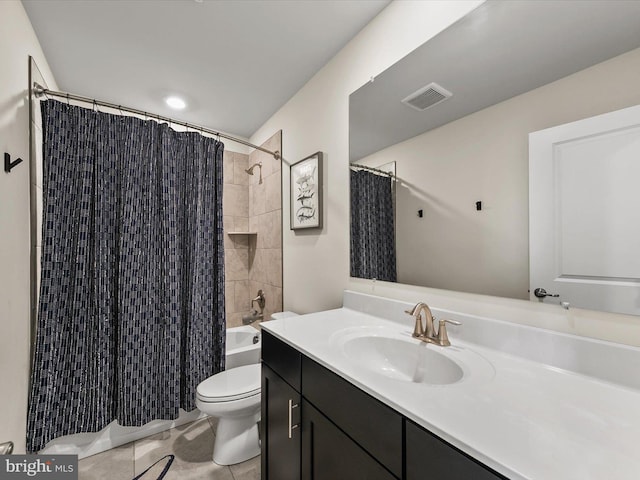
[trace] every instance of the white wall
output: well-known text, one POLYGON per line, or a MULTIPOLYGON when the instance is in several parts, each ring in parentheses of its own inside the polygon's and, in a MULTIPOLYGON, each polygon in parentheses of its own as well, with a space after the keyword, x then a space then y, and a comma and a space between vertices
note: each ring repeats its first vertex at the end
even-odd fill
POLYGON ((0 1, 0 154, 10 153, 13 161, 19 157, 25 161, 8 174, 0 170, 0 383, 2 390, 0 401, 0 442, 12 440, 16 445, 16 453, 24 452, 29 373, 30 315, 29 285, 30 259, 30 211, 28 76, 28 56, 33 56, 50 87, 57 88, 31 25, 21 3, 14 0, 0 1))
POLYGON ((640 49, 636 49, 433 130, 370 155, 358 162, 375 167, 397 159, 398 190, 397 205, 398 242, 397 246, 398 282, 444 289, 523 299, 529 299, 528 216, 528 133, 611 111, 640 103, 640 49), (615 79, 615 88, 602 88, 610 79, 615 79), (482 211, 476 211, 475 201, 483 201, 482 211), (424 209, 424 218, 417 218, 417 209, 424 209))
POLYGON ((450 25, 482 2, 477 0, 457 1, 396 1, 390 4, 318 73, 286 104, 252 136, 251 141, 259 145, 276 130, 283 129, 283 230, 284 308, 300 312, 315 311, 340 306, 343 290, 348 282, 349 268, 349 176, 347 167, 348 159, 348 95, 374 76, 380 73, 421 44, 450 25), (290 231, 289 226, 289 165, 319 150, 325 153, 323 181, 324 207, 323 231, 290 231))
POLYGON ((410 301, 422 300, 439 307, 540 326, 547 328, 636 345, 640 345, 640 320, 636 317, 573 309, 566 311, 557 307, 525 301, 477 295, 349 278, 349 212, 348 147, 348 95, 369 80, 481 3, 477 1, 453 2, 410 2, 397 0, 386 8, 253 135, 251 141, 260 145, 274 130, 283 129, 283 176, 284 308, 303 313, 339 307, 342 301, 342 292, 344 288, 410 301), (324 185, 324 226, 321 232, 311 231, 296 233, 289 230, 289 186, 288 165, 318 150, 325 152, 324 185))

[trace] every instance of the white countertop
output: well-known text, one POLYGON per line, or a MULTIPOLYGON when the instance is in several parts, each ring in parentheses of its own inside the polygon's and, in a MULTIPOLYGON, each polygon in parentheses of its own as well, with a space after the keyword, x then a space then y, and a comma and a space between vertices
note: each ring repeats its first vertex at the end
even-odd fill
MULTIPOLYGON (((350 328, 367 326, 392 330, 409 338, 413 328, 409 318, 405 325, 350 309, 343 308, 329 311, 265 322, 262 327, 301 352, 496 471, 512 479, 612 480, 640 478, 640 391, 627 387, 529 360, 461 340, 450 330, 451 352, 469 350, 485 359, 493 368, 492 375, 481 375, 479 379, 437 386, 400 381, 373 372, 347 357, 335 340, 337 332, 350 328)), ((430 344, 428 348, 443 349, 430 344)))

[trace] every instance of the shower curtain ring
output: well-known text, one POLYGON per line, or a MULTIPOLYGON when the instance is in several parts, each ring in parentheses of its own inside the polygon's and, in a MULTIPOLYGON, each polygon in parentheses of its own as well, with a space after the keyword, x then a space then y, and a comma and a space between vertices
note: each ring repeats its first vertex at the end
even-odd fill
POLYGON ((94 112, 97 112, 98 110, 97 103, 95 99, 93 101, 93 108, 94 112))
POLYGON ((70 101, 69 98, 70 94, 68 92, 66 95, 67 100, 67 104, 68 106, 70 105, 70 101))

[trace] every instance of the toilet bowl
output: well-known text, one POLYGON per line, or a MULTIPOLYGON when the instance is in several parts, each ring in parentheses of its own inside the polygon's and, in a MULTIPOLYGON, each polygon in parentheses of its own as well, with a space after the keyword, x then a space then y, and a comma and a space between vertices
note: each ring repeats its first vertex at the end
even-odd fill
POLYGON ((261 364, 252 364, 226 370, 210 377, 199 384, 196 393, 196 404, 199 410, 211 416, 219 418, 213 450, 213 461, 220 465, 230 465, 243 462, 260 454, 258 423, 260 419, 261 395, 261 364))

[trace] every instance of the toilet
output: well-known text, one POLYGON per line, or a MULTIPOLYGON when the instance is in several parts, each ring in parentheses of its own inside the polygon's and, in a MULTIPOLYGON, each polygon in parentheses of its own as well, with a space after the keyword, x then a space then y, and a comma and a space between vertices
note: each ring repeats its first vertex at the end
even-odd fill
POLYGON ((220 465, 230 465, 243 462, 260 454, 258 423, 260 419, 261 399, 261 364, 252 364, 226 370, 210 377, 199 384, 196 393, 196 405, 201 412, 219 418, 213 450, 213 461, 220 465))
MULTIPOLYGON (((220 465, 231 465, 243 462, 260 454, 258 423, 260 419, 261 407, 261 363, 255 363, 229 369, 207 378, 196 387, 196 405, 200 411, 219 419, 213 449, 213 461, 220 465)), ((297 316, 293 311, 272 313, 271 319, 279 319, 297 316)))

